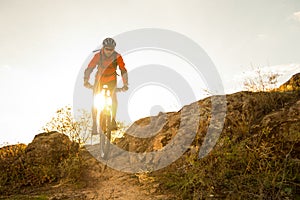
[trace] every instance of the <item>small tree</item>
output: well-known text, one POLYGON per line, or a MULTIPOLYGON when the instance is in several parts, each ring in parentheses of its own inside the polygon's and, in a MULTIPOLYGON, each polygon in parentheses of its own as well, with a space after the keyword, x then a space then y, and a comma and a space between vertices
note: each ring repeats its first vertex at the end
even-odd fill
POLYGON ((90 113, 89 113, 85 110, 80 110, 80 118, 77 120, 73 117, 72 110, 71 106, 66 106, 62 108, 61 108, 56 111, 56 115, 44 126, 42 128, 43 131, 46 132, 56 131, 68 135, 71 140, 79 143, 80 144, 85 143, 90 136, 92 120, 91 119, 90 113))
POLYGON ((248 91, 257 92, 262 91, 266 92, 267 91, 271 91, 277 88, 278 79, 280 75, 277 73, 269 72, 264 74, 259 67, 255 70, 255 74, 256 76, 252 78, 248 78, 244 80, 244 88, 248 91))

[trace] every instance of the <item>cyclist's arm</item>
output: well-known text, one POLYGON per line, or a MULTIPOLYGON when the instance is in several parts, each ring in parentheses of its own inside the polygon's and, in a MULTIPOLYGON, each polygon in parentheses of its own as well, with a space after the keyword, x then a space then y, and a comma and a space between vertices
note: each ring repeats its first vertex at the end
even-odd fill
POLYGON ((121 55, 119 54, 118 53, 117 61, 119 68, 120 69, 123 82, 123 84, 127 86, 128 84, 128 75, 127 70, 125 66, 125 64, 121 55))
POLYGON ((97 65, 99 60, 100 54, 101 53, 96 53, 98 54, 95 54, 93 58, 88 65, 89 66, 85 69, 84 74, 84 81, 85 83, 89 81, 90 77, 90 75, 93 71, 97 65))

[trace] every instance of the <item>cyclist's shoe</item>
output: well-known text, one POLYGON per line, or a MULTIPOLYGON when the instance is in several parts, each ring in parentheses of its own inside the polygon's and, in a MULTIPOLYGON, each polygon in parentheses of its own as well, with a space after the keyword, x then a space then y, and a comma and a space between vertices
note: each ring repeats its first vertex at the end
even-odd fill
POLYGON ((116 122, 114 118, 112 121, 112 123, 110 129, 111 131, 118 130, 118 127, 116 122))
POLYGON ((97 128, 96 124, 93 124, 92 129, 92 135, 98 135, 97 128))

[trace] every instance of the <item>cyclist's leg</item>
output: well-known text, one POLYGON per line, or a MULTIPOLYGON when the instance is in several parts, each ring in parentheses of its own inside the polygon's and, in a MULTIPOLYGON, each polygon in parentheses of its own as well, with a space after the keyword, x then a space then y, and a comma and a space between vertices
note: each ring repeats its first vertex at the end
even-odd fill
POLYGON ((112 97, 112 117, 115 119, 117 111, 118 104, 116 92, 113 92, 112 97))
POLYGON ((112 93, 111 92, 112 104, 112 116, 113 120, 112 121, 112 125, 111 129, 114 130, 118 129, 117 128, 116 121, 115 122, 116 116, 118 103, 117 100, 117 96, 115 91, 117 83, 115 79, 114 81, 112 81, 108 83, 108 87, 112 93))
POLYGON ((97 110, 95 106, 94 105, 94 101, 96 94, 98 94, 99 93, 101 89, 101 85, 100 81, 95 80, 93 92, 93 99, 92 114, 93 125, 92 126, 92 134, 94 135, 98 134, 97 129, 97 110))
POLYGON ((118 105, 116 92, 113 92, 112 95, 112 125, 111 129, 113 130, 117 130, 118 128, 116 122, 115 118, 116 120, 117 107, 118 105))

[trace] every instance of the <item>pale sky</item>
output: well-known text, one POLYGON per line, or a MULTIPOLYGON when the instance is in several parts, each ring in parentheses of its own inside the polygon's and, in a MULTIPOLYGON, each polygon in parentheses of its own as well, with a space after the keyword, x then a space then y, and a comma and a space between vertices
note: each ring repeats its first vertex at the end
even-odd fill
MULTIPOLYGON (((73 92, 76 79, 79 71, 93 49, 99 46, 103 39, 128 31, 141 28, 160 28, 175 31, 188 37, 197 43, 205 50, 216 66, 223 81, 226 91, 233 91, 240 88, 233 79, 242 75, 253 67, 264 67, 274 70, 278 69, 283 74, 285 79, 292 74, 300 71, 300 0, 294 0, 185 0, 152 0, 148 1, 132 0, 113 0, 109 1, 95 0, 25 0, 21 1, 13 0, 0 0, 0 89, 1 93, 0 106, 0 145, 5 142, 13 143, 20 142, 29 143, 38 131, 54 114, 57 108, 72 103, 73 92)), ((131 70, 125 59, 126 67, 131 70)))

